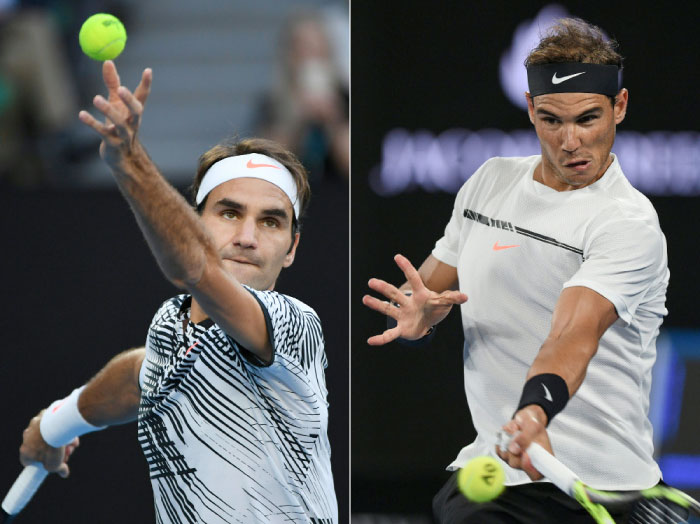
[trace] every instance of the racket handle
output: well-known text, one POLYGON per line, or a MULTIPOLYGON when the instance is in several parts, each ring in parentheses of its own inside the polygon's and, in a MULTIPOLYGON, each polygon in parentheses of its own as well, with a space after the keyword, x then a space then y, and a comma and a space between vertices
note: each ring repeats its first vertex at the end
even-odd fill
POLYGON ((528 454, 534 467, 561 490, 574 497, 574 484, 580 479, 572 471, 555 457, 538 444, 533 442, 527 449, 528 454))
MULTIPOLYGON (((533 441, 528 448, 527 451, 533 465, 539 472, 561 490, 571 496, 574 496, 574 484, 580 480, 577 475, 555 457, 538 444, 533 441)), ((505 451, 513 437, 502 431, 498 435, 498 444, 501 449, 505 451)))
POLYGON ((48 474, 47 470, 40 464, 33 464, 25 467, 15 481, 2 502, 2 510, 11 517, 20 512, 34 495, 48 474))

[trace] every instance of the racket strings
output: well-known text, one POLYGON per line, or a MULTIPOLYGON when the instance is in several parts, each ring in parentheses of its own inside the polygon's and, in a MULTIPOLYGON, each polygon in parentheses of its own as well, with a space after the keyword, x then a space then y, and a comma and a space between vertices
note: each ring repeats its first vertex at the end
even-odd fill
POLYGON ((685 523, 689 517, 689 511, 671 502, 661 499, 645 499, 637 503, 628 521, 631 524, 672 524, 685 523))

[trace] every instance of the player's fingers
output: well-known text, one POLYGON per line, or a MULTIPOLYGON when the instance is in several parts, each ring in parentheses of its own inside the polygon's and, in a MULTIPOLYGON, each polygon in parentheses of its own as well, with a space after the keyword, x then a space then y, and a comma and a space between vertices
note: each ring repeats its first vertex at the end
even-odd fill
POLYGON ((522 454, 521 461, 521 467, 524 472, 529 476, 531 480, 538 480, 544 477, 540 472, 535 469, 527 452, 522 454))
POLYGON ((62 478, 66 478, 70 475, 70 470, 67 464, 64 461, 55 472, 62 478))
POLYGON ((152 71, 150 68, 146 68, 142 74, 141 80, 134 92, 135 97, 144 107, 148 97, 150 93, 152 82, 152 71))
POLYGON ((432 306, 447 306, 460 305, 466 302, 468 298, 467 295, 458 291, 446 291, 439 294, 428 299, 428 304, 432 306))
POLYGON ((397 254, 394 258, 395 262, 403 272, 412 288, 414 292, 425 287, 421 278, 416 269, 407 258, 400 254, 397 254))
POLYGON ((502 450, 500 446, 498 445, 495 446, 495 447, 497 455, 502 459, 505 461, 506 459, 507 461, 507 451, 502 450))
POLYGON ((543 424, 526 407, 516 413, 514 417, 513 421, 520 429, 520 433, 514 437, 513 442, 517 444, 522 450, 526 450, 529 446, 544 429, 543 424))
POLYGON ((80 111, 79 116, 80 121, 92 128, 99 134, 103 137, 105 137, 110 134, 112 126, 105 123, 101 122, 96 119, 88 112, 83 110, 84 111, 80 111))
POLYGON ((120 84, 120 78, 117 71, 115 64, 112 60, 108 60, 103 63, 103 79, 106 86, 108 90, 110 95, 116 96, 116 91, 120 84))
POLYGON ((129 110, 132 116, 140 117, 143 109, 143 105, 141 103, 126 87, 120 86, 117 91, 119 96, 129 110))
POLYGON ((400 304, 405 301, 406 297, 396 287, 389 283, 380 279, 373 278, 368 281, 368 286, 375 291, 382 294, 390 300, 396 302, 400 304))
POLYGON ((383 345, 393 341, 400 337, 400 331, 397 325, 397 327, 392 328, 385 331, 382 334, 371 337, 367 340, 367 343, 374 346, 383 345))
POLYGON ((96 95, 93 101, 93 105, 108 119, 117 126, 123 126, 124 122, 124 115, 112 104, 105 99, 100 95, 96 95))
POLYGON ((365 295, 362 300, 363 304, 368 307, 383 314, 391 317, 397 320, 400 313, 399 308, 397 308, 390 303, 386 301, 382 301, 376 298, 369 295, 365 295))
POLYGON ((449 303, 456 304, 463 304, 468 300, 468 296, 466 294, 456 290, 449 290, 441 293, 441 298, 449 303))
POLYGON ((520 428, 515 421, 512 420, 503 426, 503 429, 510 435, 510 439, 507 445, 507 452, 516 455, 521 455, 522 449, 519 441, 515 440, 520 436, 521 431, 520 428))

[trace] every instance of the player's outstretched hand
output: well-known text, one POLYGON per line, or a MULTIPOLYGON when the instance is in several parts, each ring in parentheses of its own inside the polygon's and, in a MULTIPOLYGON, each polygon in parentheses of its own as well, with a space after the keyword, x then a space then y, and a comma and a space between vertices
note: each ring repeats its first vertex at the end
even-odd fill
POLYGON ((35 463, 42 463, 47 471, 56 473, 63 478, 69 477, 70 471, 67 462, 72 453, 79 445, 79 439, 76 437, 69 445, 58 448, 55 448, 47 444, 42 437, 40 431, 40 422, 45 410, 43 410, 32 418, 28 426, 23 433, 23 441, 20 447, 20 462, 25 466, 35 463))
POLYGON ((79 117, 82 122, 95 130, 102 138, 100 149, 101 157, 114 169, 118 169, 123 158, 131 153, 136 143, 136 137, 146 101, 150 92, 152 80, 152 71, 148 68, 144 70, 140 83, 132 94, 128 89, 120 84, 120 79, 114 62, 108 60, 103 63, 103 79, 108 91, 108 100, 98 94, 93 100, 94 105, 105 117, 105 123, 100 122, 89 113, 83 110, 79 113, 79 117))
POLYGON ((496 451, 500 458, 507 462, 511 467, 525 471, 532 480, 537 480, 544 478, 542 474, 534 468, 526 450, 532 442, 536 442, 553 455, 553 451, 546 429, 547 417, 542 408, 537 405, 529 405, 518 411, 514 416, 502 429, 511 435, 515 435, 504 453, 497 444, 496 451))
POLYGON ((368 339, 368 345, 381 345, 386 344, 398 338, 413 340, 423 337, 431 327, 443 320, 455 304, 461 304, 467 301, 467 295, 458 291, 450 290, 439 293, 432 291, 425 286, 418 272, 406 257, 399 254, 394 257, 395 262, 403 272, 411 288, 411 295, 407 295, 394 286, 382 280, 373 278, 368 282, 369 287, 385 296, 389 301, 383 301, 369 295, 363 296, 363 304, 396 320, 396 326, 368 339))

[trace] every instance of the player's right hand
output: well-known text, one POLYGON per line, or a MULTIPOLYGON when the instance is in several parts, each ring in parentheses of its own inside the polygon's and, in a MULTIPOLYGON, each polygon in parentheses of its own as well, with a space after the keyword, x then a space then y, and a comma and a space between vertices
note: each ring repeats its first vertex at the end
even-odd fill
POLYGON ((50 472, 54 472, 63 478, 69 477, 70 471, 67 462, 72 453, 79 445, 79 439, 76 437, 69 445, 58 448, 52 447, 45 442, 40 432, 40 422, 45 410, 41 410, 36 416, 32 418, 28 426, 23 432, 23 441, 19 451, 20 462, 25 466, 35 463, 42 463, 45 469, 50 472))
POLYGON ((143 73, 139 84, 133 93, 122 85, 115 65, 110 59, 103 63, 103 78, 109 94, 107 99, 98 94, 93 100, 93 104, 105 117, 105 123, 100 122, 87 111, 81 111, 78 116, 82 122, 95 130, 101 137, 100 155, 112 169, 117 170, 123 167, 122 163, 134 153, 137 143, 136 139, 147 98, 150 93, 152 78, 152 69, 145 69, 143 73))
POLYGON ((418 272, 407 258, 399 254, 394 257, 395 262, 403 272, 411 288, 411 295, 406 295, 396 287, 382 280, 372 278, 368 284, 370 288, 384 295, 390 301, 382 301, 369 295, 363 296, 363 304, 396 320, 396 326, 368 339, 368 345, 382 345, 399 338, 415 340, 424 336, 430 328, 436 325, 446 317, 453 305, 462 304, 468 300, 466 294, 455 290, 449 290, 439 293, 432 291, 425 286, 418 272))

